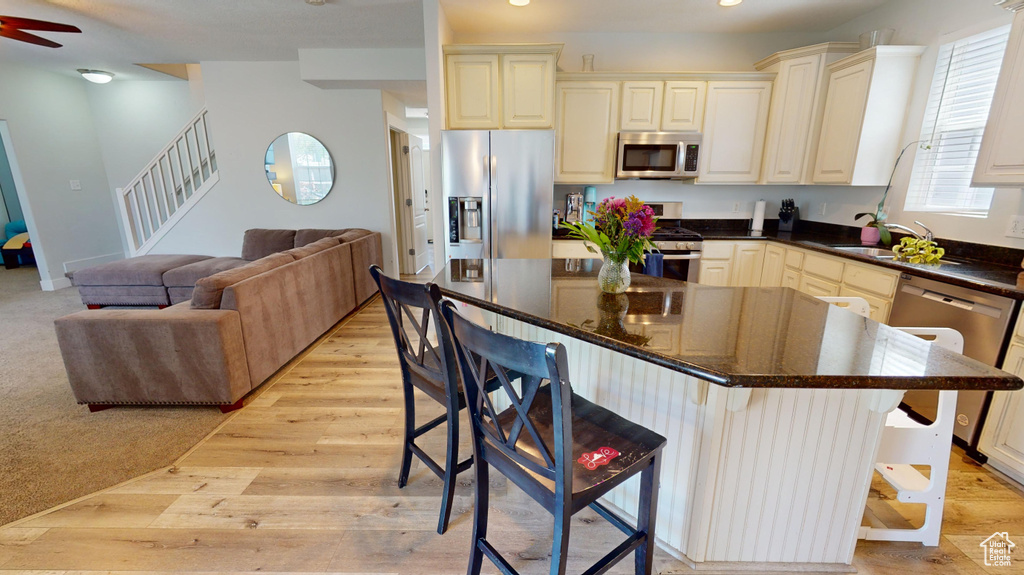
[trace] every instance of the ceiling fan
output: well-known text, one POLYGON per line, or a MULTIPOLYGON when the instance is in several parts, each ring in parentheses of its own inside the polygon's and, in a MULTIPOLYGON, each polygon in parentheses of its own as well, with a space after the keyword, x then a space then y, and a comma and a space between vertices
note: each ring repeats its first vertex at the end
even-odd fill
POLYGON ((81 33, 80 29, 74 26, 38 20, 0 15, 0 37, 21 41, 52 48, 57 48, 63 45, 24 31, 25 30, 72 33, 81 33))

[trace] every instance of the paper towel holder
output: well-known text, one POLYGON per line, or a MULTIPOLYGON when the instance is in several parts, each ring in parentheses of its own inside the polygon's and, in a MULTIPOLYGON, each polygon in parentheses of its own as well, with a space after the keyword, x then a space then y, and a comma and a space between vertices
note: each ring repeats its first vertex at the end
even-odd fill
POLYGON ((764 219, 766 208, 766 201, 762 199, 756 202, 750 223, 749 231, 759 233, 763 231, 764 227, 764 219))

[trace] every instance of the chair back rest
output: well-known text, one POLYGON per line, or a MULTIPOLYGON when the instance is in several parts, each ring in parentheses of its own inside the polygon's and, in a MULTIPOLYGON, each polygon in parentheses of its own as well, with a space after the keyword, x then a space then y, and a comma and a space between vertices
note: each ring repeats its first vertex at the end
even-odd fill
POLYGON ((843 307, 856 314, 868 318, 870 317, 870 306, 866 299, 859 297, 852 296, 848 297, 817 296, 821 300, 839 307, 843 307))
POLYGON ((544 344, 526 341, 490 331, 467 320, 457 313, 452 302, 444 302, 442 312, 451 329, 457 359, 460 365, 473 432, 476 438, 482 439, 513 463, 548 480, 565 481, 571 469, 572 447, 571 385, 568 379, 566 347, 557 343, 544 344), (489 376, 496 377, 500 385, 493 393, 506 396, 514 411, 499 420, 495 399, 487 391, 489 376), (550 394, 550 414, 534 403, 545 394, 550 394), (514 388, 508 375, 509 371, 521 375, 519 392, 514 388), (542 433, 536 424, 550 426, 551 434, 542 433))
POLYGON ((958 331, 952 328, 930 327, 896 327, 901 331, 929 340, 934 344, 954 352, 962 354, 964 346, 964 339, 962 334, 958 331))
POLYGON ((410 372, 419 376, 416 383, 426 383, 434 386, 448 398, 457 402, 458 392, 456 365, 452 346, 438 307, 441 297, 439 288, 434 284, 416 284, 387 277, 378 265, 371 265, 370 273, 379 288, 396 346, 403 372, 410 372))

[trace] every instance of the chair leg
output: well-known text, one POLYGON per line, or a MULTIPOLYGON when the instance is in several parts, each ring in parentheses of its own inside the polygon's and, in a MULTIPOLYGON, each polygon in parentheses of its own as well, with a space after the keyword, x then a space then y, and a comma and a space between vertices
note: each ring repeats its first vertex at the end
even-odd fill
POLYGON ((444 534, 447 529, 452 509, 455 489, 457 483, 456 479, 459 465, 458 454, 459 433, 458 410, 449 408, 447 420, 447 448, 444 477, 444 483, 442 501, 438 526, 438 534, 444 534))
POLYGON ((653 571, 653 562, 655 546, 655 532, 660 477, 661 453, 657 452, 653 457, 651 464, 641 472, 641 485, 639 498, 638 519, 637 530, 646 533, 645 543, 636 549, 635 556, 635 575, 651 575, 653 571))
POLYGON ((554 519, 554 526, 551 563, 550 570, 550 575, 565 575, 566 571, 570 530, 571 516, 567 502, 556 501, 553 513, 554 519))
POLYGON ((407 382, 403 382, 405 405, 405 432, 402 461, 398 484, 400 489, 406 486, 410 472, 413 453, 411 447, 415 437, 415 400, 412 386, 407 382))
POLYGON ((479 457, 475 457, 474 471, 475 495, 474 521, 471 541, 472 543, 467 575, 479 575, 482 567, 483 554, 478 542, 486 538, 489 500, 489 465, 479 457))

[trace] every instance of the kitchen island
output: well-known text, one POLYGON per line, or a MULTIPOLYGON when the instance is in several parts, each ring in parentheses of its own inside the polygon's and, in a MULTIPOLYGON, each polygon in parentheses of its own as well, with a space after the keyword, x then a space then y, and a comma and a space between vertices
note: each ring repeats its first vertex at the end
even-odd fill
MULTIPOLYGON (((470 308, 479 308, 495 330, 533 341, 558 341, 568 348, 570 376, 575 392, 669 438, 662 470, 657 536, 660 547, 699 570, 723 569, 849 571, 886 415, 909 389, 1020 389, 1024 384, 1019 378, 788 288, 744 288, 703 286, 635 274, 629 291, 617 296, 602 294, 596 286, 600 260, 453 260, 434 278, 444 295, 470 308)), ((608 502, 629 515, 636 509, 637 484, 629 481, 610 495, 608 502)))

